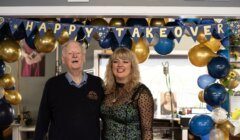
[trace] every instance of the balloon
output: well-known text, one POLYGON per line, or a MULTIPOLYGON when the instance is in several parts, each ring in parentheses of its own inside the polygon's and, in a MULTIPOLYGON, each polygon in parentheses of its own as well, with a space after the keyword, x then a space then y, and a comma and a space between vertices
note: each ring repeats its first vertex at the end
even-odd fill
POLYGON ((227 59, 223 57, 218 57, 220 56, 213 58, 212 58, 210 62, 209 62, 207 66, 209 75, 210 75, 214 78, 219 78, 217 79, 223 78, 227 76, 230 70, 230 65, 227 59))
POLYGON ((214 124, 213 120, 212 119, 210 116, 203 114, 199 114, 201 115, 196 115, 191 118, 189 124, 189 129, 194 135, 199 136, 203 136, 209 133, 212 128, 213 128, 214 124))
POLYGON ((189 23, 194 23, 196 25, 200 23, 201 19, 197 18, 183 18, 182 21, 184 24, 189 23))
POLYGON ((215 24, 215 22, 213 18, 203 18, 200 22, 199 24, 203 25, 214 24, 215 24))
MULTIPOLYGON (((108 26, 108 25, 107 21, 102 18, 95 18, 97 19, 93 19, 90 24, 93 26, 108 26)), ((93 35, 93 38, 98 41, 100 40, 100 38, 97 32, 93 35)))
POLYGON ((57 40, 58 41, 60 45, 62 45, 68 41, 69 39, 69 35, 67 30, 65 29, 63 29, 60 35, 57 40))
POLYGON ((221 44, 221 41, 213 37, 211 37, 210 40, 204 43, 205 45, 206 46, 212 50, 213 52, 217 52, 220 48, 221 44))
POLYGON ((201 44, 195 46, 189 50, 188 55, 190 62, 194 65, 200 67, 207 65, 208 63, 212 58, 218 56, 207 47, 201 44))
POLYGON ((2 77, 4 75, 6 68, 5 64, 3 60, 0 60, 0 77, 2 77))
POLYGON ((225 89, 223 85, 217 83, 213 83, 215 84, 212 84, 208 86, 204 89, 204 99, 206 103, 210 105, 216 107, 214 106, 219 106, 224 102, 227 95, 227 91, 225 89))
POLYGON ((0 100, 0 109, 1 107, 0 112, 0 126, 6 126, 10 125, 13 121, 14 119, 14 110, 11 106, 11 105, 6 102, 2 97, 0 100))
POLYGON ((203 136, 201 136, 201 140, 209 140, 209 133, 203 136))
POLYGON ((230 44, 230 38, 228 37, 226 37, 222 39, 221 41, 222 47, 223 45, 226 49, 229 48, 230 44))
POLYGON ((109 26, 117 27, 121 27, 125 26, 125 22, 123 18, 112 18, 109 23, 109 26))
POLYGON ((9 63, 11 63, 17 61, 21 56, 21 49, 18 43, 15 41, 7 39, 8 40, 1 41, 0 44, 0 57, 5 61, 9 63))
MULTIPOLYGON (((226 96, 224 103, 221 104, 221 107, 226 110, 228 113, 230 112, 230 107, 229 106, 230 105, 230 97, 229 97, 229 93, 226 96)), ((229 91, 228 91, 229 92, 229 91)), ((229 115, 229 114, 228 115, 229 115)))
POLYGON ((144 18, 129 18, 126 23, 126 25, 130 27, 137 26, 148 26, 148 23, 146 19, 144 18))
POLYGON ((224 140, 224 132, 223 134, 222 130, 215 128, 211 130, 210 133, 209 137, 210 139, 208 140, 224 140))
POLYGON ((227 121, 223 122, 225 123, 217 124, 217 128, 221 130, 222 130, 222 131, 224 134, 224 140, 228 140, 229 139, 229 135, 230 131, 231 131, 235 128, 234 127, 227 119, 227 121))
POLYGON ((211 113, 212 118, 215 123, 220 124, 225 122, 226 120, 227 122, 227 118, 228 112, 227 111, 220 107, 216 107, 218 108, 214 108, 211 113))
POLYGON ((227 49, 223 50, 218 50, 217 53, 218 55, 224 57, 229 60, 230 56, 229 55, 229 50, 225 50, 227 49))
POLYGON ((200 43, 204 43, 208 41, 206 37, 205 36, 204 32, 199 32, 198 36, 197 37, 197 41, 200 43))
POLYGON ((175 44, 173 40, 166 38, 162 38, 164 39, 159 39, 159 41, 154 47, 155 51, 160 54, 162 55, 166 55, 172 52, 174 48, 175 44))
POLYGON ((60 21, 58 22, 62 23, 66 23, 70 24, 74 22, 74 18, 60 18, 60 21))
POLYGON ((165 22, 163 18, 151 18, 150 22, 150 26, 153 27, 160 27, 165 25, 165 22))
POLYGON ((55 38, 54 34, 52 30, 48 30, 41 38, 39 35, 36 35, 36 37, 34 41, 34 43, 38 52, 49 53, 55 50, 58 45, 58 41, 55 38))
POLYGON ((9 74, 5 74, 1 77, 0 78, 0 87, 6 88, 10 88, 14 86, 15 85, 15 81, 14 77, 9 74))
POLYGON ((204 100, 204 91, 200 91, 198 95, 198 99, 202 102, 206 102, 204 100))
POLYGON ((108 26, 108 24, 106 20, 102 18, 97 18, 93 20, 92 20, 90 24, 93 26, 108 26))
POLYGON ((19 92, 18 92, 15 90, 6 90, 5 89, 4 94, 6 101, 8 101, 10 104, 15 105, 19 104, 21 102, 22 98, 22 97, 19 92))
POLYGON ((133 46, 132 46, 131 50, 135 53, 139 63, 141 63, 145 61, 149 57, 149 53, 150 51, 148 46, 145 46, 147 45, 143 42, 143 38, 139 38, 138 42, 136 43, 133 42, 133 46))
POLYGON ((213 109, 213 107, 207 104, 206 106, 207 110, 211 112, 213 109))
POLYGON ((225 86, 225 87, 229 89, 233 89, 237 87, 239 84, 239 80, 240 76, 238 72, 234 70, 230 70, 230 71, 227 76, 221 79, 220 78, 220 83, 225 86))
POLYGON ((197 81, 198 85, 200 88, 204 89, 209 85, 215 82, 216 80, 216 79, 207 74, 202 74, 204 75, 199 76, 197 81))

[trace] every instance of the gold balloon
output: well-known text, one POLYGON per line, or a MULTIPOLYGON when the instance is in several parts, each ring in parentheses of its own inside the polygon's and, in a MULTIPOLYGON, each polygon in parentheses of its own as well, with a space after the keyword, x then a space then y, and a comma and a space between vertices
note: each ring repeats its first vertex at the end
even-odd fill
POLYGON ((9 63, 15 62, 16 61, 20 58, 21 54, 21 49, 18 43, 15 41, 8 39, 6 40, 4 40, 0 42, 0 58, 9 63))
POLYGON ((11 104, 16 105, 20 103, 22 99, 21 95, 20 94, 20 93, 15 90, 6 90, 5 92, 4 90, 4 95, 6 100, 11 104))
POLYGON ((201 102, 205 102, 204 99, 204 91, 200 91, 198 95, 198 97, 201 102))
POLYGON ((58 36, 58 40, 59 44, 63 45, 65 43, 69 40, 69 34, 67 30, 65 29, 63 29, 59 37, 58 36))
POLYGON ((102 18, 97 18, 93 20, 92 19, 91 24, 93 26, 108 26, 108 25, 107 21, 102 18))
POLYGON ((230 130, 231 132, 234 128, 234 126, 227 120, 228 121, 223 122, 225 123, 217 124, 217 128, 218 128, 223 131, 224 135, 224 140, 229 140, 229 136, 230 130))
POLYGON ((200 44, 195 46, 189 50, 188 55, 190 62, 194 65, 199 67, 206 66, 208 63, 212 58, 217 56, 217 54, 216 54, 210 49, 202 44, 200 44))
POLYGON ((204 43, 205 45, 206 46, 212 50, 214 52, 216 52, 220 49, 221 45, 221 41, 213 37, 211 37, 210 40, 204 43))
POLYGON ((239 80, 238 80, 240 75, 239 75, 237 71, 233 70, 230 70, 230 71, 227 76, 221 79, 220 78, 220 83, 225 86, 225 87, 229 89, 233 89, 237 87, 239 84, 239 80))
POLYGON ((125 26, 125 22, 123 18, 112 18, 109 23, 109 26, 117 27, 121 27, 125 26))
POLYGON ((133 44, 131 50, 135 53, 139 63, 141 63, 145 61, 149 56, 149 52, 150 52, 149 48, 144 42, 142 37, 140 38, 139 39, 137 43, 133 42, 133 44))
POLYGON ((200 32, 197 37, 197 41, 200 43, 204 43, 208 41, 207 38, 206 38, 204 33, 202 32, 200 32))
POLYGON ((152 18, 150 22, 150 26, 157 27, 164 26, 165 24, 165 22, 163 18, 152 18))
POLYGON ((39 35, 36 35, 36 38, 34 40, 34 44, 38 52, 49 53, 55 50, 58 45, 58 41, 55 38, 54 34, 52 30, 48 30, 41 38, 39 35))
POLYGON ((15 81, 14 77, 9 74, 5 74, 1 77, 0 78, 0 86, 4 88, 10 88, 14 86, 15 85, 15 81))

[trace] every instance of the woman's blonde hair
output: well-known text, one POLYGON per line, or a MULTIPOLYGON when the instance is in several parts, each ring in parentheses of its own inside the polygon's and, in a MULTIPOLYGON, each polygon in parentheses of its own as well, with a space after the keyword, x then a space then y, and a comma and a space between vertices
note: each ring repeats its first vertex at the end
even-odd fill
POLYGON ((114 92, 115 92, 116 88, 116 80, 113 73, 112 68, 112 64, 115 59, 126 59, 130 61, 131 63, 131 71, 129 77, 128 76, 129 80, 128 83, 125 84, 124 87, 127 92, 131 92, 135 86, 139 83, 140 77, 140 75, 138 65, 138 61, 135 54, 130 50, 128 48, 122 47, 120 47, 116 49, 110 57, 106 68, 105 76, 106 90, 106 94, 110 94, 114 92))

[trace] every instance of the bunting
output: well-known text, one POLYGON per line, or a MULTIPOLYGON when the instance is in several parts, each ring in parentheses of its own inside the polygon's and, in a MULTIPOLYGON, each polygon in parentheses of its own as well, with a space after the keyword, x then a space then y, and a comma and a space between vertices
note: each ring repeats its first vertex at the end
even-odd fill
POLYGON ((165 26, 157 27, 144 26, 124 27, 97 26, 72 24, 60 23, 46 22, 13 18, 15 17, 0 17, 0 30, 4 24, 8 23, 12 34, 14 34, 21 24, 23 24, 26 32, 27 37, 33 32, 34 32, 36 28, 40 36, 44 35, 45 32, 49 29, 53 30, 55 37, 58 38, 63 30, 65 30, 69 33, 70 39, 75 39, 77 35, 79 30, 82 29, 85 35, 85 39, 90 42, 94 34, 98 35, 99 39, 103 41, 105 39, 109 32, 113 32, 113 33, 119 44, 127 32, 128 30, 134 41, 137 42, 140 37, 144 37, 150 43, 153 39, 156 34, 160 38, 168 38, 169 33, 173 34, 175 39, 179 42, 186 31, 195 42, 197 39, 197 37, 200 32, 203 32, 206 38, 209 40, 213 33, 213 32, 217 33, 220 38, 224 38, 225 34, 229 32, 230 29, 233 34, 239 34, 240 30, 240 24, 239 26, 240 21, 233 21, 227 22, 223 20, 219 23, 199 25, 192 24, 188 25, 173 26, 169 27, 165 26))

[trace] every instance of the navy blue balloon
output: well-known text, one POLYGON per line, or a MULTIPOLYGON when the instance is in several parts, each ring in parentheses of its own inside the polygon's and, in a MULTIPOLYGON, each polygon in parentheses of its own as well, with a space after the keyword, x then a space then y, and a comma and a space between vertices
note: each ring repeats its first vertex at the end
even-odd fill
POLYGON ((13 122, 14 118, 14 110, 9 103, 7 103, 2 97, 0 100, 0 126, 7 126, 11 124, 13 122))
POLYGON ((200 76, 199 76, 197 80, 198 85, 201 89, 205 89, 208 85, 213 84, 216 80, 216 79, 207 74, 205 74, 200 76))
POLYGON ((208 111, 212 112, 213 108, 213 107, 207 104, 206 103, 206 107, 208 111))
POLYGON ((230 38, 228 37, 226 37, 222 39, 221 42, 222 46, 224 46, 227 50, 229 48, 230 44, 230 38))
POLYGON ((201 115, 196 115, 192 117, 189 123, 189 129, 194 135, 198 136, 202 136, 206 135, 210 132, 214 125, 214 122, 210 116, 203 114, 199 114, 201 115))
POLYGON ((201 140, 209 140, 209 137, 210 133, 207 134, 203 136, 201 136, 201 140))
POLYGON ((148 23, 146 19, 144 18, 129 18, 126 23, 126 25, 130 27, 137 26, 148 26, 148 23))
POLYGON ((74 22, 74 18, 60 18, 60 23, 69 23, 70 24, 74 22))
POLYGON ((192 23, 196 24, 196 25, 200 23, 201 19, 197 18, 183 18, 182 21, 184 23, 192 23))
POLYGON ((215 83, 213 84, 212 84, 208 86, 204 89, 204 101, 208 104, 214 107, 216 106, 220 106, 223 102, 224 103, 225 100, 228 93, 227 92, 224 86, 220 84, 216 83, 215 83))
POLYGON ((230 99, 229 94, 227 94, 225 100, 221 105, 221 107, 227 111, 229 114, 230 110, 230 99))
POLYGON ((104 40, 99 40, 99 43, 100 47, 104 49, 112 47, 111 46, 111 37, 109 37, 108 34, 104 40))
POLYGON ((160 54, 162 55, 166 55, 172 52, 174 48, 175 44, 173 40, 166 38, 161 38, 158 43, 154 46, 155 51, 160 54))
POLYGON ((210 75, 214 78, 219 78, 217 79, 223 78, 227 76, 230 70, 230 65, 229 61, 226 58, 219 56, 218 57, 212 58, 208 64, 207 67, 209 75, 210 75))
POLYGON ((224 57, 229 60, 230 56, 229 54, 229 50, 228 50, 224 49, 226 50, 218 50, 217 53, 218 55, 224 57))
POLYGON ((5 64, 3 60, 0 60, 0 77, 4 75, 6 68, 5 64))
POLYGON ((200 24, 205 25, 214 24, 215 23, 214 19, 210 18, 204 18, 206 19, 202 19, 200 22, 200 24))

